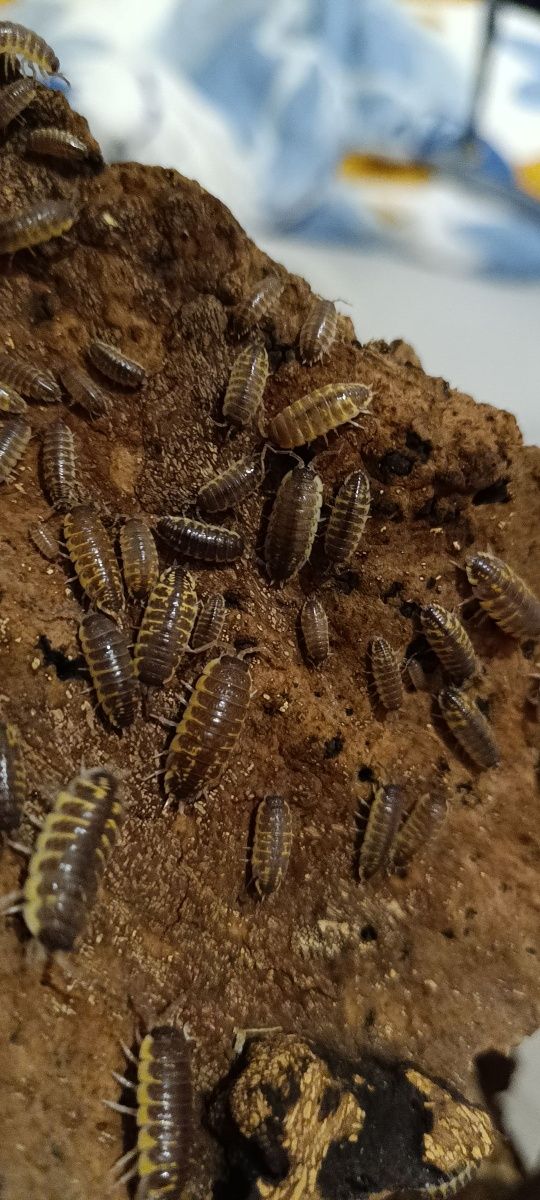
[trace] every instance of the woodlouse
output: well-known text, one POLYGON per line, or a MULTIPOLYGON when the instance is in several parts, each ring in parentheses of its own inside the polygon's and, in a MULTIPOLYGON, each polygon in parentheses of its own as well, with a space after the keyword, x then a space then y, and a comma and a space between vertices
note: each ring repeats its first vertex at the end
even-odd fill
POLYGON ((31 435, 31 428, 19 417, 11 417, 0 423, 0 483, 7 481, 22 457, 31 435))
POLYGON ((223 415, 228 422, 239 428, 251 427, 257 420, 262 404, 269 369, 268 354, 263 343, 253 343, 243 348, 234 361, 229 379, 223 404, 223 415))
POLYGON ((389 711, 396 710, 401 707, 403 700, 403 688, 400 665, 394 650, 385 638, 378 636, 372 640, 370 648, 370 658, 372 674, 380 703, 389 711))
POLYGON ((526 582, 505 562, 488 551, 471 553, 466 559, 465 567, 468 579, 475 595, 482 607, 497 624, 507 633, 517 638, 531 638, 540 635, 540 601, 534 594, 526 582))
POLYGON ((137 637, 134 653, 135 673, 141 682, 150 687, 160 687, 171 681, 186 650, 197 612, 197 598, 192 578, 180 567, 173 566, 164 571, 152 591, 147 603, 137 637))
POLYGON ((81 585, 93 605, 112 616, 120 612, 124 607, 124 596, 121 576, 110 538, 98 514, 92 506, 87 504, 80 504, 67 513, 64 519, 64 534, 68 551, 81 585))
POLYGON ((42 451, 42 471, 45 490, 52 505, 57 511, 67 511, 79 503, 81 499, 80 487, 78 482, 74 434, 64 420, 58 419, 47 426, 43 436, 42 451))
POLYGON ((60 554, 60 547, 59 543, 58 530, 54 529, 42 522, 34 526, 29 529, 29 537, 32 543, 42 556, 51 562, 56 560, 60 554))
POLYGON ((370 485, 368 476, 360 469, 346 476, 335 498, 325 531, 325 554, 329 561, 336 564, 346 564, 355 553, 364 531, 370 508, 370 485))
POLYGON ((0 54, 4 54, 13 66, 17 66, 17 60, 22 59, 28 63, 34 73, 36 68, 44 75, 57 75, 60 68, 60 64, 53 49, 47 45, 46 41, 31 29, 14 21, 0 21, 0 54))
POLYGON ((279 889, 287 871, 291 851, 293 831, 291 810, 285 799, 279 795, 269 795, 260 802, 257 808, 254 827, 253 847, 251 857, 251 872, 255 888, 261 897, 267 896, 279 889))
POLYGON ((77 404, 87 412, 92 419, 110 416, 112 406, 111 399, 91 378, 86 371, 79 367, 67 365, 61 369, 60 375, 64 386, 73 403, 77 404))
POLYGON ((118 835, 122 809, 119 782, 111 772, 101 766, 81 773, 59 792, 52 811, 46 815, 43 829, 38 837, 24 888, 23 916, 29 932, 50 952, 73 950, 82 933, 97 896, 100 882, 118 835))
POLYGON ((39 156, 49 157, 75 163, 92 160, 101 162, 101 157, 93 147, 69 130, 55 127, 39 127, 28 132, 26 140, 26 150, 39 156))
POLYGON ((268 423, 266 435, 270 442, 283 449, 293 449, 326 435, 346 422, 350 422, 362 413, 369 413, 372 396, 370 388, 360 383, 332 383, 298 399, 284 409, 268 423))
POLYGON ((78 215, 77 210, 71 202, 64 200, 42 200, 0 221, 0 254, 13 254, 22 249, 26 249, 62 236, 71 229, 78 215))
POLYGON ((275 309, 284 289, 284 283, 276 274, 270 274, 253 286, 243 299, 236 305, 233 311, 233 321, 238 334, 244 334, 250 332, 268 315, 275 309))
POLYGON ((99 372, 117 385, 134 390, 142 387, 146 377, 146 371, 143 366, 126 355, 115 346, 100 340, 95 340, 88 346, 87 353, 90 361, 99 372))
POLYGON ((336 337, 338 325, 338 315, 334 303, 317 297, 313 303, 301 328, 298 339, 300 358, 306 364, 312 365, 320 361, 331 349, 336 337))
POLYGON ((185 516, 166 516, 158 519, 156 526, 157 534, 180 555, 212 565, 222 564, 234 561, 244 553, 244 538, 239 532, 223 527, 204 523, 185 516))
POLYGON ((321 478, 309 467, 297 466, 284 476, 277 492, 269 519, 264 548, 264 556, 269 578, 274 582, 283 582, 295 576, 309 558, 316 535, 322 505, 323 489, 321 478))
POLYGON ((222 470, 200 488, 197 497, 197 505, 207 513, 212 514, 222 512, 235 507, 260 487, 264 473, 262 455, 255 456, 248 454, 222 470))
POLYGON ((2 88, 0 92, 0 128, 4 129, 29 105, 36 95, 36 88, 32 81, 26 78, 20 78, 2 88))
POLYGON ((460 683, 478 674, 478 664, 474 648, 467 632, 456 615, 437 604, 430 604, 421 610, 421 625, 424 634, 448 675, 456 682, 460 683))
POLYGON ((251 674, 249 666, 242 657, 227 652, 208 663, 199 679, 178 725, 167 755, 165 774, 165 789, 167 796, 180 800, 185 799, 194 800, 217 785, 240 735, 247 714, 251 693, 251 674))
POLYGON ((198 651, 214 645, 219 642, 223 631, 226 615, 226 608, 224 596, 219 593, 208 596, 205 600, 198 614, 191 639, 191 648, 198 651))
POLYGON ((101 613, 90 613, 83 618, 79 630, 80 641, 99 703, 111 724, 117 728, 124 728, 131 724, 135 718, 137 702, 137 687, 133 662, 130 653, 127 637, 111 619, 101 613))
POLYGON ((446 798, 440 790, 436 789, 419 797, 410 813, 406 818, 398 832, 392 848, 391 855, 393 865, 398 869, 406 866, 416 854, 422 851, 427 842, 433 839, 445 819, 447 811, 447 803, 446 798))
POLYGON ((377 786, 373 788, 372 797, 359 855, 359 877, 361 881, 369 878, 381 870, 386 864, 391 846, 402 815, 404 800, 404 796, 401 787, 394 785, 377 786))
POLYGON ((24 803, 26 799, 26 773, 22 748, 17 730, 14 725, 0 723, 0 834, 12 835, 19 828, 24 803))
POLYGON ((146 599, 156 584, 159 576, 159 562, 157 549, 152 532, 144 519, 136 517, 127 519, 120 532, 119 542, 125 582, 129 595, 135 600, 141 601, 146 599))
POLYGON ((49 403, 59 403, 62 398, 61 391, 53 375, 45 369, 11 354, 0 352, 0 380, 14 389, 22 395, 39 402, 49 403))
POLYGON ((18 393, 18 392, 7 384, 0 383, 0 412, 5 413, 22 414, 28 409, 25 401, 18 393))
POLYGON ((479 768, 486 769, 497 766, 500 761, 500 753, 493 733, 488 722, 474 701, 456 687, 450 686, 441 690, 438 695, 439 706, 443 717, 450 730, 463 749, 479 768))
POLYGON ((329 641, 328 618, 321 600, 314 595, 306 599, 302 608, 300 618, 302 635, 307 659, 315 665, 320 665, 329 655, 329 641))

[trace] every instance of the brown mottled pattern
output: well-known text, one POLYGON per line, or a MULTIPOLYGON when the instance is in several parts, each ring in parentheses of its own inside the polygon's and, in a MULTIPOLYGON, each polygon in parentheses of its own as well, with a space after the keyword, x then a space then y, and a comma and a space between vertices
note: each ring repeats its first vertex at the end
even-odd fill
POLYGON ((63 200, 42 200, 0 221, 0 254, 12 254, 20 250, 40 244, 61 236, 70 230, 78 216, 77 210, 71 202, 63 200))
POLYGON ((67 548, 82 587, 94 605, 110 615, 118 614, 124 607, 124 596, 121 575, 110 538, 96 511, 90 505, 80 504, 67 513, 64 520, 64 532, 67 548))
POLYGON ((327 434, 341 425, 356 418, 361 413, 368 413, 371 400, 371 392, 369 387, 359 383, 331 383, 296 400, 283 410, 268 423, 267 436, 270 442, 283 449, 291 449, 301 446, 327 434))
POLYGON ((22 749, 17 729, 13 725, 0 723, 0 833, 13 834, 18 828, 21 820, 22 810, 26 797, 26 774, 22 749))
POLYGON ((123 728, 131 724, 135 718, 137 701, 137 685, 127 637, 110 618, 100 613, 89 613, 81 622, 79 633, 83 653, 87 663, 99 703, 112 725, 118 728, 123 728))
POLYGON ((264 798, 258 805, 255 821, 253 846, 251 860, 251 868, 254 884, 260 896, 266 896, 279 889, 288 868, 293 834, 291 809, 285 799, 278 795, 271 795, 264 798))
POLYGON ((269 578, 275 582, 283 582, 295 576, 309 558, 316 535, 322 503, 323 492, 321 479, 312 469, 297 466, 285 476, 278 489, 268 523, 264 548, 264 556, 269 578))
POLYGON ((112 410, 111 398, 94 381, 82 367, 65 365, 60 371, 62 382, 72 401, 86 411, 92 419, 98 419, 105 416, 109 416, 112 410))
POLYGON ((359 858, 359 879, 362 881, 370 878, 385 866, 394 837, 402 815, 404 800, 402 789, 397 785, 374 786, 367 824, 365 828, 359 858))
POLYGON ((403 700, 403 687, 400 666, 396 653, 385 638, 379 636, 372 640, 370 648, 370 658, 373 677, 379 700, 383 707, 389 711, 396 710, 401 707, 403 700))
POLYGON ((328 354, 335 340, 338 326, 338 315, 334 303, 328 300, 317 298, 313 303, 301 328, 298 339, 300 358, 305 364, 312 365, 320 361, 324 356, 328 354))
POLYGON ((10 123, 15 118, 29 105, 36 95, 36 88, 32 81, 24 77, 4 86, 0 92, 0 128, 5 129, 10 123))
POLYGON ((450 730, 465 752, 480 769, 487 769, 497 766, 500 761, 500 753, 493 733, 488 722, 473 700, 454 686, 440 690, 438 697, 439 706, 443 717, 450 730))
POLYGON ((221 512, 234 507, 245 499, 260 487, 263 478, 264 470, 260 454, 256 456, 249 454, 222 470, 200 488, 197 497, 197 504, 206 512, 212 514, 221 512))
POLYGON ((193 800, 216 785, 239 738, 247 713, 251 692, 251 674, 248 664, 239 657, 227 653, 208 663, 199 679, 178 725, 167 756, 165 774, 165 791, 169 797, 193 800))
POLYGON ((471 554, 467 557, 465 567, 468 579, 476 598, 487 613, 507 633, 517 638, 531 638, 540 635, 540 601, 525 582, 507 563, 488 552, 484 551, 471 554))
POLYGON ((94 340, 88 347, 87 354, 94 367, 98 370, 107 378, 118 385, 135 390, 142 386, 146 378, 146 369, 140 364, 123 353, 116 347, 100 340, 94 340))
POLYGON ((139 1049, 137 1099, 138 1151, 138 1169, 140 1181, 140 1193, 144 1200, 180 1200, 187 1179, 193 1132, 193 1105, 190 1048, 183 1031, 171 1026, 163 1025, 154 1028, 143 1040, 139 1049))
POLYGON ((81 501, 81 493, 77 475, 77 470, 74 433, 63 419, 58 419, 47 426, 43 436, 42 451, 42 466, 43 480, 47 496, 53 507, 59 511, 66 511, 76 506, 81 501))
POLYGON ((0 352, 0 380, 5 384, 9 385, 22 395, 39 402, 47 403, 51 402, 58 403, 62 400, 61 390, 53 375, 41 366, 37 366, 12 354, 0 352))
POLYGON ((201 561, 210 565, 231 562, 240 557, 244 550, 244 539, 240 533, 222 526, 215 526, 182 516, 163 516, 156 522, 157 534, 182 556, 201 561))
POLYGON ((321 600, 316 596, 311 596, 306 599, 302 608, 300 618, 302 635, 307 659, 312 663, 317 666, 326 659, 329 653, 329 641, 328 618, 321 600))
POLYGON ((119 538, 121 556, 125 582, 129 595, 136 600, 145 600, 157 582, 159 575, 159 562, 157 549, 151 529, 143 518, 134 517, 128 519, 122 527, 119 538))
POLYGON ((259 322, 275 308, 284 289, 284 282, 276 275, 268 275, 254 286, 235 307, 232 316, 233 322, 238 334, 248 333, 256 327, 259 322))
POLYGON ((325 532, 325 553, 330 562, 337 564, 343 564, 349 561, 356 551, 363 534, 369 513, 371 496, 369 479, 363 470, 358 470, 348 475, 341 486, 335 498, 325 532))
POLYGON ((218 642, 223 631, 226 615, 226 609, 225 600, 222 594, 218 593, 208 596, 204 601, 197 617, 191 639, 191 648, 198 651, 211 646, 218 642))
POLYGON ((251 426, 255 423, 261 407, 269 369, 268 354, 263 343, 252 343, 243 348, 235 359, 230 375, 223 404, 223 415, 227 421, 239 428, 251 426))
POLYGON ((188 644, 197 611, 197 598, 192 578, 180 567, 173 566, 165 570, 151 592, 138 633, 134 651, 135 672, 140 681, 148 686, 157 687, 164 685, 172 680, 188 644))
POLYGON ((31 428, 20 417, 14 417, 0 422, 0 483, 6 482, 21 458, 31 435, 31 428))
POLYGON ((438 832, 446 816, 447 810, 447 804, 446 797, 437 788, 420 796, 398 832, 391 851, 391 858, 394 865, 399 868, 408 864, 438 832))

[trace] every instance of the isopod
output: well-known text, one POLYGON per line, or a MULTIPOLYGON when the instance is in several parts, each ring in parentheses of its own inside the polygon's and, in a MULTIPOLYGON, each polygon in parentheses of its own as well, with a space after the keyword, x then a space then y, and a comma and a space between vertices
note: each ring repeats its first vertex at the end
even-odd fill
POLYGON ((385 638, 378 636, 372 640, 370 650, 371 669, 379 701, 387 711, 397 710, 401 707, 403 700, 403 688, 400 665, 394 650, 385 638))
POLYGON ((421 610, 421 625, 424 634, 448 675, 457 683, 462 683, 478 673, 478 664, 473 646, 467 632, 456 615, 437 604, 431 604, 421 610))
POLYGON ((270 442, 283 449, 293 449, 326 435, 344 423, 353 421, 359 414, 369 413, 372 396, 370 388, 360 383, 332 383, 321 388, 298 399, 284 409, 268 423, 266 435, 270 442))
POLYGON ((110 538, 96 511, 90 505, 80 504, 67 513, 64 519, 64 534, 68 551, 81 585, 93 605, 113 617, 124 608, 124 596, 121 576, 110 538))
POLYGON ((0 54, 6 56, 12 66, 16 66, 19 59, 29 64, 34 75, 36 68, 44 75, 57 75, 59 71, 59 60, 50 46, 37 34, 21 24, 4 20, 0 22, 0 54))
POLYGON ((251 857, 251 874, 257 891, 261 897, 267 896, 279 889, 287 872, 290 856, 293 832, 291 810, 285 799, 279 795, 268 795, 258 805, 255 819, 253 845, 251 857))
POLYGON ((165 516, 158 519, 156 526, 157 534, 180 555, 213 565, 222 564, 234 561, 244 553, 244 538, 239 532, 223 527, 204 523, 185 516, 165 516))
POLYGON ((338 315, 334 303, 328 300, 317 298, 313 303, 299 332, 299 351, 302 362, 311 365, 321 361, 323 357, 329 353, 335 340, 338 326, 338 315))
POLYGON ((171 681, 186 650, 197 612, 197 598, 192 578, 181 568, 173 566, 165 570, 154 587, 149 597, 138 633, 134 653, 135 673, 141 682, 150 687, 160 687, 171 681))
POLYGON ((213 514, 225 511, 239 504, 260 487, 263 478, 264 470, 261 456, 254 456, 249 454, 225 468, 200 488, 197 497, 197 505, 207 513, 213 514))
POLYGON ((17 730, 14 725, 0 723, 0 834, 12 835, 19 827, 22 814, 23 805, 26 799, 26 774, 22 747, 17 730))
POLYGON ((109 416, 112 408, 110 397, 93 381, 86 371, 79 367, 66 365, 62 368, 60 373, 63 384, 73 403, 77 404, 87 412, 92 419, 96 419, 109 416))
POLYGON ((0 353, 0 380, 28 398, 41 402, 52 402, 59 403, 62 398, 61 391, 53 375, 47 370, 8 353, 0 353))
POLYGON ((0 483, 6 482, 21 459, 31 435, 31 428, 19 417, 11 417, 0 423, 0 483))
POLYGON ((64 200, 49 200, 40 201, 0 221, 0 254, 13 254, 19 250, 32 247, 63 235, 71 229, 78 215, 77 210, 71 202, 64 200))
POLYGON ((222 594, 218 593, 208 596, 205 600, 197 617, 191 639, 191 649, 198 651, 214 645, 220 641, 224 626, 226 614, 225 598, 222 594))
POLYGON ((137 687, 133 662, 130 655, 129 644, 126 636, 111 619, 101 613, 89 613, 83 618, 79 630, 80 641, 99 703, 111 724, 117 728, 124 728, 132 724, 136 714, 137 696, 137 687))
POLYGON ((101 161, 101 157, 97 150, 69 130, 55 127, 39 127, 28 132, 26 140, 26 150, 33 154, 76 163, 92 160, 99 164, 101 161))
POLYGON ((42 471, 45 490, 52 505, 57 511, 67 511, 79 503, 81 498, 80 487, 78 482, 74 434, 65 421, 59 419, 47 426, 43 436, 42 451, 42 471))
POLYGON ((394 785, 374 786, 369 813, 363 834, 359 857, 359 877, 362 882, 371 877, 381 870, 386 864, 392 843, 401 818, 404 802, 404 796, 401 787, 394 785))
POLYGON ((334 564, 346 564, 356 551, 364 531, 370 508, 370 485, 368 476, 360 469, 346 476, 335 498, 325 532, 325 551, 327 559, 334 564))
POLYGON ((526 582, 506 563, 488 551, 471 553, 466 560, 465 567, 468 579, 479 602, 492 619, 507 633, 517 638, 532 638, 540 635, 540 601, 534 594, 526 582))
POLYGON ((298 573, 310 556, 317 530, 322 505, 323 491, 321 478, 309 467, 297 466, 284 476, 277 492, 269 519, 264 548, 264 555, 269 578, 274 582, 284 582, 298 573))
POLYGON ((22 414, 28 409, 25 401, 18 393, 18 392, 7 384, 0 383, 0 413, 22 414))
POLYGON ((465 752, 480 769, 487 769, 497 766, 500 761, 500 752, 489 724, 474 701, 456 687, 450 686, 441 690, 438 696, 439 706, 443 717, 448 727, 465 752))
POLYGON ((419 797, 410 813, 406 818, 398 832, 391 851, 392 864, 397 868, 405 867, 415 855, 421 851, 428 841, 432 840, 440 828, 447 812, 447 800, 440 790, 436 789, 419 797))
POLYGON ((32 543, 42 556, 49 561, 55 561, 59 556, 60 550, 58 530, 54 529, 42 522, 29 528, 29 537, 32 543))
POLYGON ((226 420, 238 428, 250 427, 256 424, 262 404, 269 369, 268 354, 263 343, 253 343, 243 348, 236 358, 232 368, 223 404, 223 414, 226 420))
POLYGON ((36 88, 32 81, 26 78, 20 78, 0 89, 0 128, 4 129, 29 105, 36 95, 36 88))
POLYGON ((315 596, 311 596, 305 601, 301 611, 301 630, 307 659, 316 666, 321 664, 328 657, 329 648, 328 618, 322 602, 315 596))
POLYGON ((256 284, 236 306, 233 311, 233 319, 235 327, 239 335, 250 332, 268 315, 275 309, 284 289, 284 282, 276 275, 270 274, 256 284))
POLYGON ((104 376, 116 384, 133 390, 141 388, 146 378, 146 370, 142 365, 125 355, 115 346, 100 340, 94 340, 89 346, 87 352, 89 358, 94 367, 104 376))
POLYGON ((216 786, 237 743, 245 721, 251 694, 251 671, 245 660, 238 655, 225 653, 207 664, 192 693, 169 748, 165 771, 165 789, 167 796, 180 800, 194 800, 216 786))
POLYGON ((140 601, 146 599, 156 584, 159 576, 159 562, 157 549, 152 532, 144 519, 136 517, 127 519, 120 532, 119 542, 125 582, 128 592, 132 599, 140 601))

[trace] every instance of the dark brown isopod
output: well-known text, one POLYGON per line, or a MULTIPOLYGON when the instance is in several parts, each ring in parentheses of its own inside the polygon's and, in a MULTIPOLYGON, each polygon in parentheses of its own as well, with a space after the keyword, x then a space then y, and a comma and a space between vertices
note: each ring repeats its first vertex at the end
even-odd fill
POLYGON ((118 614, 124 607, 124 596, 121 576, 110 538, 96 511, 90 505, 80 504, 67 513, 64 519, 64 534, 68 551, 81 585, 93 605, 111 616, 118 614))
POLYGON ((405 867, 416 854, 422 851, 427 842, 433 839, 440 828, 447 812, 447 800, 440 790, 436 789, 419 797, 411 811, 403 823, 395 839, 391 854, 392 863, 397 868, 405 867))
POLYGON ((13 417, 0 422, 0 483, 6 482, 22 457, 27 444, 31 436, 31 428, 19 417, 13 417))
POLYGON ((220 526, 209 525, 186 516, 166 516, 158 519, 156 529, 160 537, 171 546, 180 555, 212 565, 222 564, 234 561, 242 555, 244 550, 244 539, 239 532, 220 526))
POLYGON ((500 753, 489 723, 479 709, 474 700, 462 692, 457 687, 451 686, 441 690, 438 696, 439 706, 443 717, 448 727, 465 752, 480 769, 487 769, 497 766, 500 761, 500 753))
POLYGON ((171 681, 186 650, 194 623, 197 609, 197 598, 192 579, 182 568, 173 566, 165 570, 150 594, 137 637, 134 653, 135 672, 140 681, 150 687, 160 687, 171 681))
POLYGON ((328 618, 322 602, 315 595, 306 599, 301 611, 301 630, 307 659, 316 666, 321 664, 329 655, 329 641, 328 618))
POLYGON ((474 648, 466 631, 456 615, 437 604, 431 604, 421 610, 421 624, 424 635, 447 673, 455 681, 460 683, 478 674, 478 664, 474 648))
POLYGON ((338 315, 334 303, 328 300, 317 298, 313 303, 299 332, 299 350, 301 360, 306 364, 312 365, 320 361, 331 349, 336 337, 338 325, 338 315))
POLYGON ((255 888, 261 897, 267 896, 279 889, 286 873, 289 863, 293 834, 291 810, 287 802, 280 795, 269 795, 259 803, 255 819, 253 845, 251 857, 251 872, 255 888))
POLYGON ((471 553, 466 560, 465 567, 468 579, 475 595, 482 607, 489 615, 507 633, 519 639, 537 637, 540 633, 540 601, 534 594, 526 582, 505 562, 488 551, 471 553))
POLYGON ((90 613, 82 619, 79 632, 82 649, 88 666, 98 701, 111 724, 117 728, 128 727, 135 719, 137 700, 137 685, 127 637, 111 619, 101 613, 90 613))
POLYGON ((251 331, 270 313, 274 310, 284 289, 284 283, 278 276, 270 274, 256 284, 236 306, 233 311, 233 321, 238 334, 245 334, 251 331))
POLYGON ((1 220, 0 221, 0 254, 12 254, 20 250, 40 244, 61 236, 70 230, 77 218, 78 212, 71 202, 64 200, 43 200, 1 220))
POLYGON ((262 404, 269 369, 268 354, 263 343, 253 343, 243 348, 236 358, 232 368, 223 404, 223 414, 226 420, 238 428, 251 427, 257 421, 262 404))
POLYGON ((56 75, 59 71, 59 61, 55 53, 45 40, 33 31, 21 24, 5 20, 0 20, 0 54, 5 56, 13 65, 17 65, 18 60, 28 63, 34 74, 36 68, 44 75, 56 75))
POLYGON ((5 352, 0 352, 0 380, 14 389, 22 395, 39 402, 52 402, 59 403, 62 398, 61 391, 53 375, 48 371, 16 356, 5 352))
POLYGON ((224 626, 226 614, 225 600, 222 594, 217 593, 207 597, 203 604, 197 617, 191 639, 191 649, 198 651, 211 647, 220 641, 224 626))
POLYGON ((401 787, 394 785, 374 786, 367 822, 364 829, 359 858, 359 877, 361 881, 368 879, 385 867, 393 840, 400 822, 404 803, 404 796, 401 787))
POLYGON ((32 543, 42 556, 51 562, 56 560, 60 554, 60 549, 58 532, 57 528, 51 529, 51 527, 43 522, 29 528, 29 537, 32 543))
POLYGON ((352 421, 361 413, 368 413, 372 398, 371 388, 359 383, 338 383, 327 385, 298 399, 284 409, 268 423, 266 436, 271 443, 283 449, 294 449, 326 435, 343 424, 352 421))
POLYGON ((255 456, 248 454, 220 472, 200 488, 197 497, 198 506, 211 515, 235 507, 260 487, 263 478, 264 470, 261 455, 255 456))
POLYGON ((372 640, 370 650, 371 669, 379 701, 387 711, 397 710, 401 707, 403 700, 403 686, 399 661, 393 649, 385 638, 378 636, 372 640))
POLYGON ((66 365, 60 370, 61 378, 64 386, 73 403, 77 404, 87 412, 92 419, 109 416, 112 408, 111 399, 91 378, 86 371, 79 367, 66 365))
POLYGON ((309 467, 297 466, 284 477, 279 487, 270 516, 265 540, 264 555, 269 578, 274 582, 283 582, 295 576, 309 558, 316 535, 322 503, 323 491, 321 478, 309 467))
POLYGON ((17 730, 13 725, 0 723, 0 834, 12 835, 19 827, 21 819, 23 806, 26 799, 26 774, 22 747, 17 730))
POLYGON ((135 517, 127 520, 120 531, 120 548, 125 582, 129 595, 135 600, 145 600, 157 582, 159 575, 159 562, 157 549, 152 532, 144 519, 135 517))
POLYGON ((35 155, 76 163, 87 161, 93 161, 98 165, 101 161, 101 156, 96 146, 92 146, 69 130, 55 127, 38 127, 29 132, 26 139, 26 150, 35 155))
POLYGON ((346 564, 356 551, 364 531, 370 508, 370 485, 368 476, 361 469, 348 475, 341 486, 335 498, 325 532, 325 551, 327 559, 334 564, 346 564))
POLYGON ((32 81, 26 78, 20 78, 2 88, 0 92, 0 128, 4 129, 29 105, 36 95, 36 88, 32 81))
POLYGON ((238 655, 224 654, 207 664, 191 695, 168 751, 165 772, 165 790, 168 796, 178 800, 194 800, 216 786, 238 741, 247 714, 251 693, 251 674, 248 664, 238 655))
POLYGON ((108 379, 120 386, 134 390, 142 387, 146 377, 146 371, 144 367, 124 354, 116 347, 103 341, 95 340, 89 345, 87 353, 90 360, 96 369, 108 379))
POLYGON ((46 493, 53 507, 59 511, 67 511, 79 503, 81 499, 80 487, 77 478, 74 434, 65 421, 59 419, 47 426, 43 436, 42 451, 42 473, 46 493))

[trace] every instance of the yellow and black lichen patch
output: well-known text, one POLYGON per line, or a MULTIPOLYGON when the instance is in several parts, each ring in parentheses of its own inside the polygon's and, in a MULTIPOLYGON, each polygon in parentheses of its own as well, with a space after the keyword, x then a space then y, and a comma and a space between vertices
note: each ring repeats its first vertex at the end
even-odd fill
POLYGON ((210 1111, 213 1127, 226 1146, 231 1175, 226 1194, 268 1200, 376 1200, 421 1197, 439 1200, 457 1193, 492 1150, 493 1137, 490 1119, 482 1109, 469 1103, 453 1087, 431 1077, 412 1064, 387 1061, 369 1056, 354 1064, 292 1035, 280 1033, 251 1040, 210 1111))

